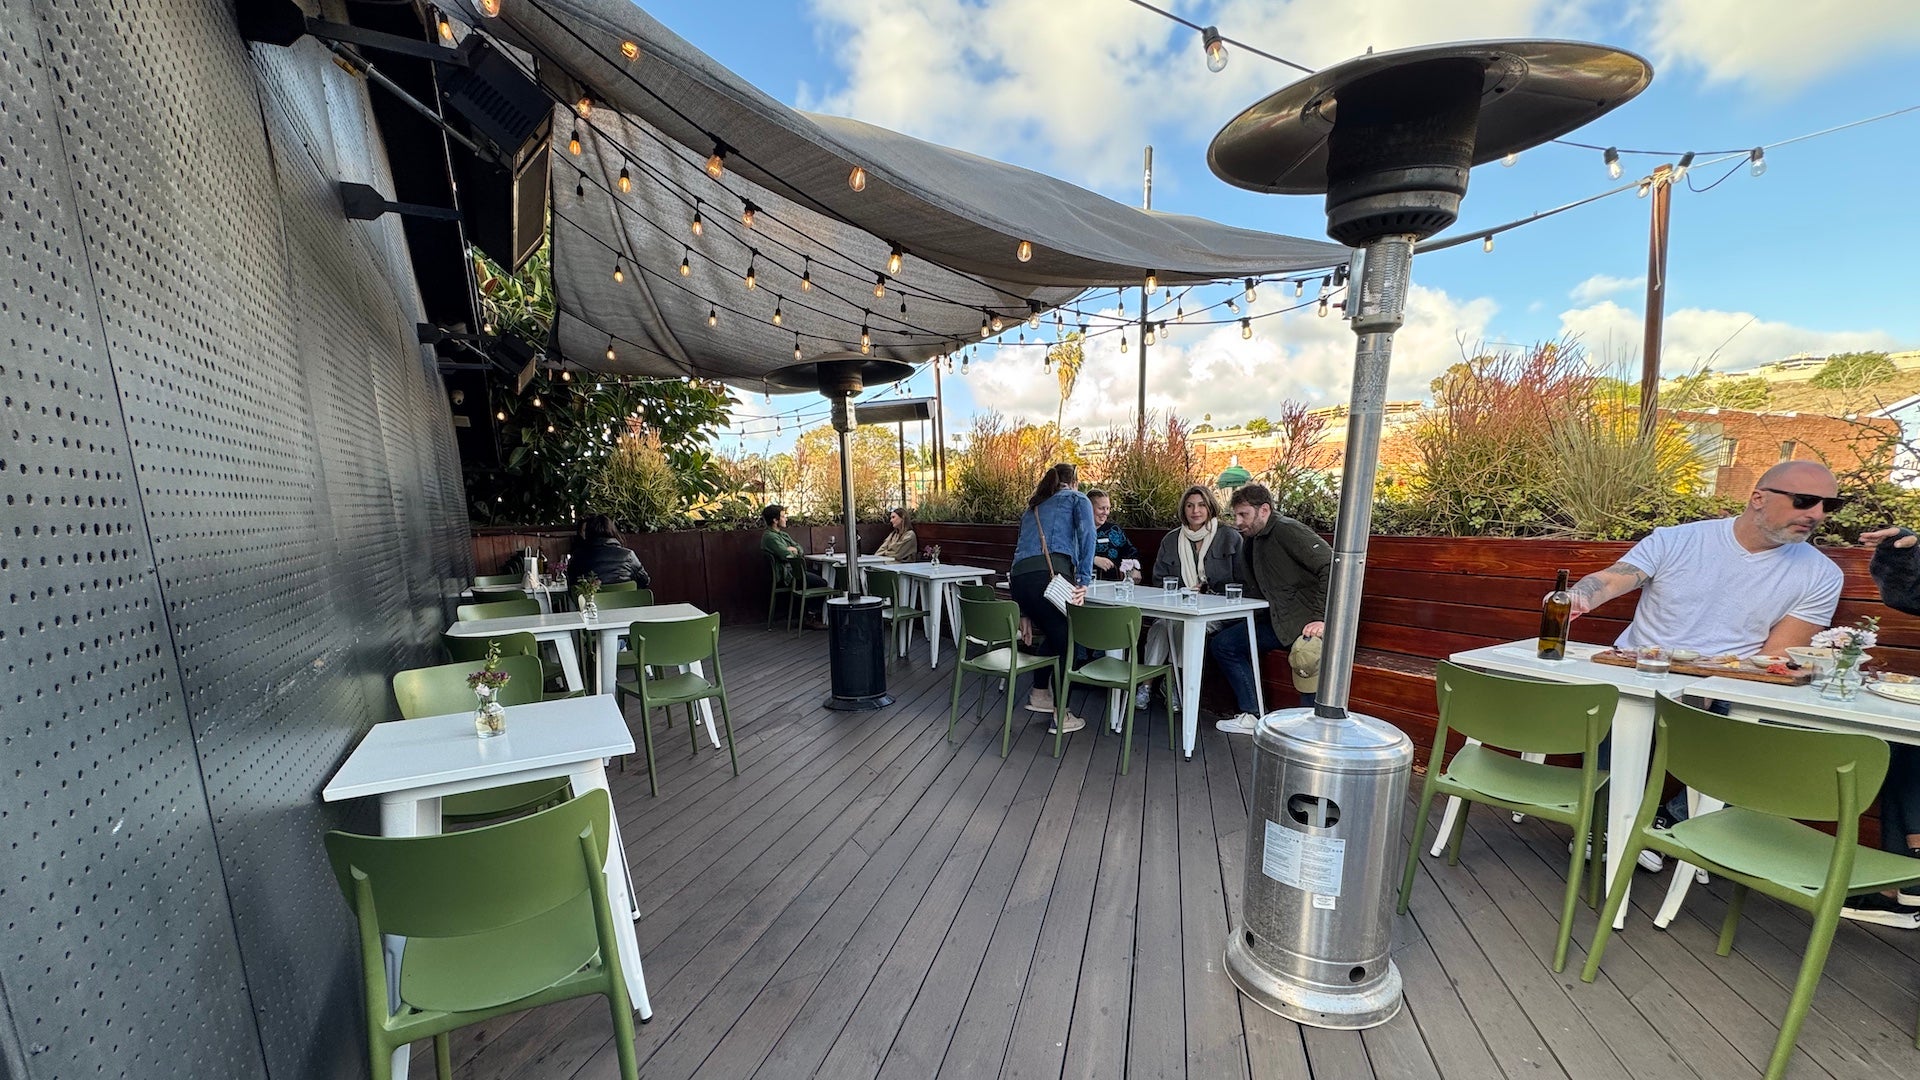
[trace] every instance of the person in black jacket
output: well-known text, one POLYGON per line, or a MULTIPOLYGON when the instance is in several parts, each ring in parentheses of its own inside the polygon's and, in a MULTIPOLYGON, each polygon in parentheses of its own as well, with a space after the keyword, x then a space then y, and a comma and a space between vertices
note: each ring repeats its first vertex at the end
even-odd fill
MULTIPOLYGON (((1889 769, 1881 791, 1881 849, 1920 859, 1920 746, 1889 741, 1890 756, 1889 769)), ((1905 614, 1920 615, 1920 537, 1908 529, 1893 527, 1862 534, 1860 542, 1877 545, 1869 568, 1885 604, 1905 614)), ((1915 917, 1913 928, 1920 929, 1920 887, 1911 886, 1894 896, 1897 905, 1915 917)))
POLYGON ((617 528, 609 515, 600 514, 586 519, 581 543, 570 556, 567 570, 570 586, 590 572, 604 585, 633 581, 641 588, 648 588, 651 580, 636 554, 622 545, 617 528))

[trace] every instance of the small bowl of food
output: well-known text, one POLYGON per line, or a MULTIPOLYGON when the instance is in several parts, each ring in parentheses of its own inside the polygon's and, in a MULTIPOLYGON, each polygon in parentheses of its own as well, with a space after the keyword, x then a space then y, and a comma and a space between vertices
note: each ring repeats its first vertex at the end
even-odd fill
POLYGON ((1669 655, 1671 660, 1676 663, 1689 663, 1699 660, 1701 656, 1701 652, 1691 649, 1677 648, 1670 651, 1669 655))
POLYGON ((1806 646, 1808 647, 1790 647, 1785 650, 1789 658, 1794 665, 1804 668, 1813 668, 1821 664, 1831 664, 1834 657, 1834 650, 1830 648, 1806 646))
POLYGON ((1745 658, 1745 664, 1758 669, 1764 670, 1777 665, 1784 666, 1788 660, 1787 656, 1764 654, 1756 654, 1745 658))

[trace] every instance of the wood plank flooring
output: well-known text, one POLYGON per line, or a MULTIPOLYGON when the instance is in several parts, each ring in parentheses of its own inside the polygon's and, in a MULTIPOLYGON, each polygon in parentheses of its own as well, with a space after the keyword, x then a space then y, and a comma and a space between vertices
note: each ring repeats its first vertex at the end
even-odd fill
MULTIPOLYGON (((655 1018, 637 1029, 641 1076, 653 1080, 1148 1077, 1344 1080, 1515 1077, 1757 1077, 1789 995, 1808 924, 1803 914, 1753 896, 1732 957, 1712 955, 1726 890, 1698 886, 1669 933, 1649 922, 1667 877, 1640 874, 1628 930, 1614 939, 1595 985, 1577 980, 1596 917, 1582 906, 1566 974, 1549 969, 1568 844, 1564 829, 1485 810, 1471 814, 1461 865, 1423 857, 1410 912, 1394 929, 1407 1006, 1391 1023, 1360 1033, 1302 1029, 1241 998, 1223 975, 1221 953, 1241 889, 1252 756, 1250 739, 1220 735, 1206 723, 1193 761, 1170 750, 1161 704, 1136 734, 1129 775, 1119 775, 1119 738, 1079 732, 1056 761, 1043 725, 1017 709, 1012 754, 1000 759, 1000 695, 969 677, 953 742, 946 740, 952 660, 928 672, 924 640, 890 674, 896 705, 873 713, 828 712, 825 635, 769 633, 755 626, 726 628, 721 639, 743 772, 732 778, 724 751, 689 749, 684 719, 654 718, 662 794, 650 797, 641 761, 614 775, 614 798, 636 885, 641 950, 655 1018)), ((1790 1074, 1799 1080, 1920 1076, 1912 1035, 1920 1002, 1920 935, 1843 923, 1790 1074)), ((479 1025, 454 1036, 455 1075, 473 1080, 609 1080, 619 1075, 604 1002, 589 998, 479 1025)), ((416 1046, 414 1076, 432 1076, 431 1052, 416 1046)))

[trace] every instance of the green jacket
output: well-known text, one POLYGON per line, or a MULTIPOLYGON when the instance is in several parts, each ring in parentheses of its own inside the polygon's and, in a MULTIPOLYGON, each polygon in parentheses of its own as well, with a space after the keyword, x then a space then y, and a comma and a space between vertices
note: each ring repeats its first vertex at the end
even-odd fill
POLYGON ((1239 563, 1240 576, 1246 595, 1268 601, 1270 622, 1283 648, 1293 643, 1307 623, 1324 619, 1331 577, 1332 549, 1319 535, 1295 519, 1274 512, 1265 530, 1247 539, 1242 548, 1239 563))
POLYGON ((783 530, 768 528, 763 534, 762 543, 763 550, 775 560, 782 582, 789 580, 792 562, 804 556, 804 550, 783 530))

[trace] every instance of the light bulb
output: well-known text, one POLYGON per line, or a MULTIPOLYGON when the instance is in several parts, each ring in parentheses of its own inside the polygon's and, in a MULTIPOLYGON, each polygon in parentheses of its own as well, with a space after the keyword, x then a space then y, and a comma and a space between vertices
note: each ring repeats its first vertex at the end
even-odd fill
POLYGON ((1144 282, 1144 288, 1148 291, 1152 291, 1159 288, 1157 272, 1151 270, 1147 272, 1144 282))
POLYGON ((796 332, 793 354, 794 360, 798 363, 802 358, 802 351, 799 336, 796 332))
POLYGON ((897 276, 903 263, 903 250, 897 244, 892 247, 887 264, 887 273, 897 276))
POLYGON ((744 277, 744 281, 745 287, 749 290, 754 290, 757 286, 757 279, 756 266, 754 260, 750 257, 750 262, 744 277))
POLYGON ((1182 304, 1176 308, 1176 323, 1184 323, 1184 308, 1182 304))
POLYGON ((1611 179, 1619 179, 1623 172, 1618 150, 1614 147, 1609 147, 1604 151, 1603 160, 1611 179))
POLYGON ((563 369, 561 370, 560 377, 563 382, 571 382, 571 374, 569 370, 563 369))
POLYGON ((624 278, 623 266, 621 260, 617 258, 615 267, 612 274, 613 279, 616 283, 623 282, 624 278))
POLYGON ((1304 279, 1299 279, 1295 281, 1295 290, 1294 294, 1295 298, 1299 298, 1303 296, 1304 292, 1304 279))
POLYGON ((496 17, 500 14, 502 0, 480 0, 479 7, 483 14, 490 17, 496 17))
POLYGON ((1000 314, 996 313, 992 316, 991 322, 991 326, 994 333, 998 333, 1004 330, 1005 326, 1005 322, 1003 318, 1000 314))
POLYGON ((1082 338, 1086 337, 1088 330, 1088 324, 1080 323, 1078 326, 1078 332, 1082 338))
POLYGON ((582 152, 582 146, 579 129, 575 127, 571 134, 568 146, 570 154, 578 157, 582 152))
POLYGON ((611 340, 606 351, 606 359, 612 361, 616 359, 616 350, 611 340))
POLYGON ((1250 318, 1243 318, 1240 320, 1241 336, 1244 340, 1250 340, 1253 336, 1253 332, 1250 318))
POLYGON ((636 42, 630 40, 626 40, 621 43, 620 50, 623 56, 630 61, 637 59, 639 52, 639 48, 636 42))
POLYGON ((1651 179, 1643 179, 1640 183, 1637 190, 1637 197, 1644 198, 1649 194, 1651 186, 1651 179))
POLYGON ((1040 322, 1040 311, 1036 308, 1031 311, 1027 323, 1028 328, 1033 329, 1038 329, 1040 322))
POLYGON ((1751 176, 1760 177, 1765 173, 1767 167, 1765 159, 1764 148, 1756 147, 1749 154, 1751 176))
POLYGON ((1483 251, 1490 254, 1494 249, 1494 240, 1492 235, 1489 234, 1483 238, 1483 251))
POLYGON ((963 375, 967 374, 970 358, 970 354, 963 354, 961 366, 961 374, 963 375))
POLYGON ((775 326, 783 324, 783 314, 780 300, 776 296, 776 306, 772 313, 771 320, 775 326))
POLYGON ((680 276, 685 277, 689 277, 691 272, 690 261, 690 249, 684 249, 687 253, 683 255, 683 260, 679 267, 680 276))
POLYGON ((1677 181, 1685 176, 1690 168, 1695 156, 1695 152, 1689 151, 1682 155, 1673 172, 1672 176, 1673 180, 1677 181))
POLYGON ((755 220, 757 209, 753 203, 749 202, 744 202, 741 216, 741 220, 744 227, 750 229, 754 227, 755 220))
POLYGON ((1516 164, 1518 156, 1518 152, 1509 152, 1503 156, 1501 160, 1503 167, 1512 167, 1516 164))
POLYGON ((592 110, 592 102, 589 96, 583 95, 575 104, 575 110, 582 119, 590 117, 592 110))
POLYGON ((881 298, 885 296, 886 292, 886 279, 884 274, 876 273, 876 279, 872 290, 874 298, 881 298))
POLYGON ((1033 254, 1033 246, 1031 242, 1026 240, 1020 240, 1016 247, 1016 257, 1019 262, 1024 263, 1031 261, 1033 254))
POLYGON ((1153 324, 1146 324, 1143 328, 1143 336, 1142 334, 1143 345, 1152 345, 1156 343, 1157 338, 1153 324))
POLYGON ((1238 304, 1232 299, 1228 299, 1225 306, 1227 307, 1230 313, 1237 315, 1240 310, 1238 304))
POLYGON ((696 208, 690 226, 692 234, 697 237, 703 235, 704 225, 701 213, 696 203, 696 208))
POLYGON ((436 18, 439 35, 443 41, 452 42, 454 37, 452 23, 442 14, 436 13, 436 18))
POLYGON ((1245 287, 1244 296, 1246 302, 1250 304, 1254 303, 1257 298, 1257 294, 1255 286, 1255 279, 1251 278, 1247 278, 1244 283, 1245 287))
POLYGON ((987 317, 983 315, 983 321, 981 325, 979 333, 981 338, 985 339, 991 336, 991 332, 990 323, 987 317))
POLYGON ((551 434, 555 432, 555 427, 553 424, 549 423, 546 428, 547 433, 551 434))
POLYGON ((857 165, 849 172, 848 183, 851 190, 857 193, 865 190, 867 183, 867 174, 863 167, 857 165))
POLYGON ((1219 73, 1226 67, 1229 59, 1226 47, 1215 27, 1207 27, 1202 31, 1203 43, 1207 66, 1210 72, 1219 73))
POLYGON ((723 145, 717 144, 705 163, 705 170, 712 178, 717 179, 721 178, 725 170, 725 149, 723 145))
POLYGON ((1127 333, 1123 330, 1120 342, 1119 350, 1122 354, 1126 354, 1129 350, 1129 339, 1127 333))
POLYGON ((810 274, 810 261, 805 264, 800 281, 802 291, 811 291, 812 285, 810 274))
POLYGON ((537 395, 531 399, 532 406, 538 408, 543 407, 542 399, 537 395))
POLYGON ((870 353, 871 349, 871 335, 869 326, 865 324, 862 325, 860 339, 861 352, 864 354, 870 353))
POLYGON ((710 306, 710 310, 708 318, 708 324, 711 328, 717 326, 717 308, 710 306))
POLYGON ((617 183, 620 191, 624 193, 630 192, 632 183, 628 168, 623 166, 620 172, 617 183))
POLYGON ((1324 295, 1320 297, 1317 310, 1317 315, 1322 318, 1327 316, 1329 308, 1328 298, 1324 295))
POLYGON ((496 411, 496 421, 505 421, 507 417, 504 411, 496 411))
POLYGON ((579 198, 584 198, 584 174, 576 184, 576 196, 579 198))

